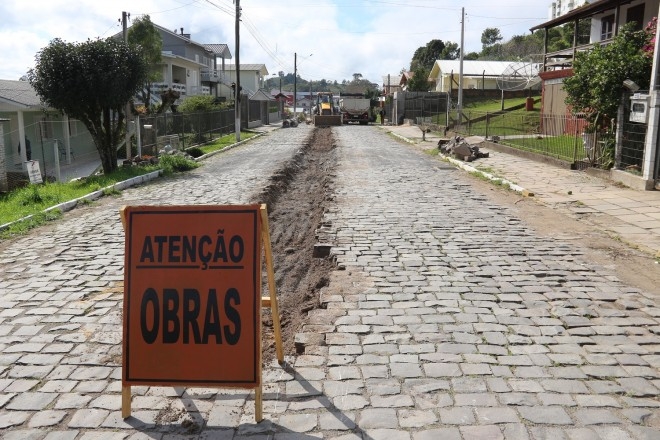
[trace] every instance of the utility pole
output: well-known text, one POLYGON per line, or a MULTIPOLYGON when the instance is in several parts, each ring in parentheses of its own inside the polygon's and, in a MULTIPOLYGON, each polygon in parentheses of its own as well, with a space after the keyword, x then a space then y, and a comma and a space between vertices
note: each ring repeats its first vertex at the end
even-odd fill
POLYGON ((235 44, 236 66, 236 77, 234 94, 235 92, 235 138, 237 142, 240 141, 241 131, 241 101, 240 72, 239 49, 240 45, 239 41, 240 33, 239 35, 240 11, 241 13, 240 4, 240 0, 235 0, 236 5, 235 20, 235 44))
POLYGON ((297 53, 294 53, 294 85, 293 106, 293 112, 294 120, 297 120, 296 114, 297 88, 297 53))
MULTIPOLYGON (((131 144, 131 137, 129 131, 129 117, 131 113, 131 108, 129 102, 127 102, 125 108, 125 138, 126 160, 130 161, 132 157, 131 144)), ((124 11, 122 13, 122 33, 124 42, 128 44, 127 27, 127 22, 130 18, 130 14, 124 11)), ((139 127, 136 127, 136 130, 139 130, 139 127)), ((146 102, 145 105, 149 105, 146 102)))
POLYGON ((461 14, 461 43, 460 50, 459 73, 459 85, 458 94, 457 117, 457 125, 461 126, 462 120, 463 96, 463 71, 464 49, 464 25, 465 21, 464 17, 465 15, 464 8, 463 6, 461 14))

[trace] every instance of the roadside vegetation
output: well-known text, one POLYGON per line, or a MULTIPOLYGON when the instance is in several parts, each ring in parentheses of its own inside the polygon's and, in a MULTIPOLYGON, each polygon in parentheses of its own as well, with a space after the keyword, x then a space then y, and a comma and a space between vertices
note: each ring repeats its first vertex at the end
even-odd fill
MULTIPOLYGON (((53 206, 82 197, 88 194, 110 187, 119 182, 160 169, 163 166, 152 165, 148 166, 122 167, 109 174, 98 175, 63 183, 51 183, 35 184, 13 190, 5 194, 0 195, 0 226, 26 218, 25 221, 14 223, 0 232, 0 238, 5 238, 25 232, 46 222, 60 217, 62 213, 58 210, 43 212, 53 206)), ((106 195, 112 194, 114 191, 108 190, 106 195)))
MULTIPOLYGON (((197 147, 204 153, 202 154, 208 154, 212 152, 222 150, 227 147, 234 144, 236 141, 236 137, 235 133, 231 133, 220 137, 205 145, 197 147)), ((241 141, 247 140, 253 137, 258 133, 254 132, 246 131, 241 131, 240 137, 241 141)))
MULTIPOLYGON (((58 210, 44 211, 59 204, 81 198, 91 193, 102 190, 104 196, 118 195, 118 191, 112 188, 114 184, 155 171, 162 170, 163 175, 167 176, 187 171, 198 167, 199 163, 182 155, 165 155, 160 157, 158 164, 154 165, 122 167, 108 174, 100 174, 65 182, 46 182, 42 184, 35 184, 13 190, 5 194, 0 194, 0 239, 22 234, 49 221, 59 218, 63 214, 58 210)), ((231 145, 235 144, 235 132, 220 137, 208 144, 191 148, 186 151, 191 157, 198 157, 213 152, 222 150, 231 145)), ((241 131, 241 140, 247 140, 257 135, 257 132, 241 131)), ((91 203, 86 200, 81 200, 80 203, 91 203)))
MULTIPOLYGON (((467 102, 463 107, 464 113, 465 111, 484 112, 496 112, 501 111, 502 105, 502 99, 494 99, 490 98, 490 99, 477 100, 472 102, 467 102)), ((508 109, 525 104, 527 97, 517 97, 513 98, 504 98, 504 108, 508 109)), ((536 109, 537 113, 540 109, 536 109)), ((522 111, 525 111, 523 107, 522 111)))

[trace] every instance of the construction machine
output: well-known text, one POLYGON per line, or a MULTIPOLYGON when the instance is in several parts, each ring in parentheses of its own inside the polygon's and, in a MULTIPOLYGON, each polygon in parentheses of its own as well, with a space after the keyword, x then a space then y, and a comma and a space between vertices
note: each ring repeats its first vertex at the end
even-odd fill
POLYGON ((342 125, 342 116, 337 105, 336 106, 334 95, 330 92, 317 92, 316 103, 313 110, 314 116, 314 126, 338 126, 342 125))

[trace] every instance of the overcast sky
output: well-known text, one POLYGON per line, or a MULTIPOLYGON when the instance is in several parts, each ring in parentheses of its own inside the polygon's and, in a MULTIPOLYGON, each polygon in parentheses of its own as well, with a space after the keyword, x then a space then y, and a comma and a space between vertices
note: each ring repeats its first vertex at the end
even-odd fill
MULTIPOLYGON (((305 79, 350 80, 355 72, 380 85, 382 76, 398 74, 402 68, 408 68, 414 51, 433 39, 461 43, 461 8, 465 7, 465 52, 481 51, 481 32, 488 27, 498 27, 505 40, 513 36, 529 33, 529 28, 547 20, 549 0, 515 0, 495 1, 473 0, 454 1, 444 0, 240 0, 242 19, 240 27, 240 64, 265 64, 270 75, 280 72, 293 73, 295 52, 299 76, 305 79)), ((235 58, 235 3, 231 0, 0 0, 0 79, 17 80, 34 66, 35 55, 54 38, 60 38, 67 42, 82 42, 88 39, 105 38, 121 31, 120 19, 123 11, 129 12, 133 19, 147 13, 154 23, 171 30, 183 28, 197 43, 226 43, 235 58)))

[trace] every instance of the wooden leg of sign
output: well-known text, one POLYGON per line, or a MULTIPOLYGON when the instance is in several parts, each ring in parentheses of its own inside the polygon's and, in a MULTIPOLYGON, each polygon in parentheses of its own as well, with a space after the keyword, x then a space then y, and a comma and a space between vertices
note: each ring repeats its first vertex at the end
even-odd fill
POLYGON ((120 216, 123 228, 126 230, 126 216, 125 212, 126 206, 122 206, 119 210, 120 214, 120 216))
POLYGON ((256 388, 255 389, 255 421, 258 423, 262 421, 263 419, 263 407, 262 390, 262 386, 261 384, 256 388))
MULTIPOLYGON (((122 386, 122 418, 126 419, 131 416, 131 386, 122 386)), ((125 212, 126 206, 120 207, 120 216, 122 224, 125 232, 126 230, 126 214, 125 212)))
POLYGON ((276 346, 276 353, 278 361, 281 365, 284 361, 283 348, 278 302, 277 301, 274 270, 273 263, 267 211, 265 203, 261 205, 262 232, 267 270, 268 283, 270 295, 270 303, 276 346))
POLYGON ((126 419, 131 416, 131 386, 122 386, 122 418, 126 419))

